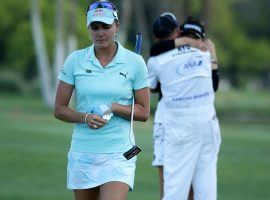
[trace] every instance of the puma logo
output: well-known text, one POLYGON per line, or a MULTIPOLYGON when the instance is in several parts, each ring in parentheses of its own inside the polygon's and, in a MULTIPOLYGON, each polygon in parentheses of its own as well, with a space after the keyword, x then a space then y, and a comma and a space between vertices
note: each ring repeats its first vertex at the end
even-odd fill
POLYGON ((125 74, 124 74, 121 72, 120 71, 119 75, 124 76, 127 80, 127 76, 128 72, 125 74))

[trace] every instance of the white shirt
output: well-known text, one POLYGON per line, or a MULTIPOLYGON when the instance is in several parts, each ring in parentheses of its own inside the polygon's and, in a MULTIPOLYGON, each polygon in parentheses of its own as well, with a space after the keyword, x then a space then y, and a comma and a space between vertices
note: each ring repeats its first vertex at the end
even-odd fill
POLYGON ((154 89, 157 87, 157 83, 160 82, 164 102, 167 108, 194 108, 200 106, 204 106, 213 105, 214 101, 214 93, 212 83, 211 61, 211 57, 209 52, 203 52, 198 49, 191 47, 187 46, 183 46, 169 51, 154 57, 150 57, 147 64, 149 72, 148 79, 150 88, 154 89))

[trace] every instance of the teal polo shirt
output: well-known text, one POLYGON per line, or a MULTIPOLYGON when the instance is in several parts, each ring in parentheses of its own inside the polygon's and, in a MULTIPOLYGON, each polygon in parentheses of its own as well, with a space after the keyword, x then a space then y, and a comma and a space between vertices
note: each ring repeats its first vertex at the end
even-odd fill
MULTIPOLYGON (((115 102, 124 105, 129 105, 132 103, 133 91, 147 87, 148 87, 147 78, 147 67, 142 57, 126 49, 118 43, 118 50, 113 60, 104 68, 100 64, 94 53, 94 45, 87 48, 76 51, 72 53, 68 56, 58 77, 58 79, 66 83, 74 86, 76 105, 76 109, 78 112, 89 113, 95 107, 102 105, 106 105, 110 106, 112 102, 115 102)), ((108 153, 123 152, 131 148, 134 138, 133 133, 130 133, 130 121, 118 116, 114 115, 105 126, 99 129, 91 129, 84 123, 75 123, 73 131, 71 146, 71 150, 81 152, 104 153, 108 153)))

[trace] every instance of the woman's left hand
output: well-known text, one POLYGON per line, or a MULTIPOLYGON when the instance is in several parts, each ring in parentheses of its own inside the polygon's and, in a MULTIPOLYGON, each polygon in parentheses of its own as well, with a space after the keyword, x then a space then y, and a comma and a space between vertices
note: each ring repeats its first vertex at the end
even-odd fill
POLYGON ((89 128, 94 129, 98 129, 103 127, 107 122, 107 121, 103 119, 99 116, 95 114, 88 114, 86 118, 86 122, 89 128))

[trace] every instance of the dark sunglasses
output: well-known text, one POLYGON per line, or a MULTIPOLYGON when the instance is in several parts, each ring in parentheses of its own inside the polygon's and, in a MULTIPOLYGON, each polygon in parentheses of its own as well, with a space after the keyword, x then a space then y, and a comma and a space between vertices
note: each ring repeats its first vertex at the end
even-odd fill
POLYGON ((117 12, 117 10, 115 6, 110 2, 106 1, 100 1, 102 2, 98 1, 100 2, 94 2, 89 5, 87 9, 87 12, 94 9, 101 8, 106 8, 117 12))

